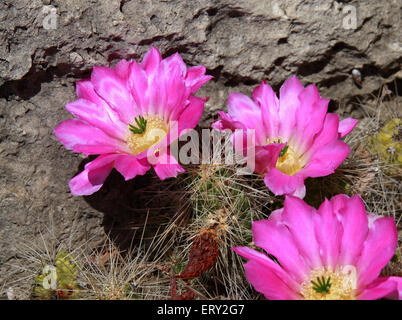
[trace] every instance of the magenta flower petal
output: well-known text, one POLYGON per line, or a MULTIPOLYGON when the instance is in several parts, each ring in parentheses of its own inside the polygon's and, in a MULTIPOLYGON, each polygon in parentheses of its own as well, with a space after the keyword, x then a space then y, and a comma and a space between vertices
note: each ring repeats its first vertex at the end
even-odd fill
POLYGON ((358 288, 364 287, 377 278, 382 270, 395 253, 397 245, 397 241, 398 237, 393 218, 389 217, 382 217, 375 220, 369 229, 360 258, 358 259, 357 266, 359 274, 358 288))
POLYGON ((121 121, 128 123, 139 114, 137 110, 136 110, 134 101, 127 87, 125 80, 118 76, 115 70, 105 67, 94 67, 91 76, 91 81, 97 94, 102 98, 119 114, 121 121))
POLYGON ((261 110, 262 119, 267 133, 267 138, 273 139, 278 136, 279 132, 280 123, 279 114, 279 100, 276 95, 272 88, 263 81, 262 84, 256 87, 253 92, 253 97, 254 101, 258 104, 261 110))
POLYGON ((273 269, 276 272, 280 272, 284 274, 285 274, 287 278, 290 274, 286 274, 283 270, 282 271, 278 264, 276 264, 265 254, 248 247, 235 247, 231 249, 248 260, 252 260, 251 259, 255 260, 259 263, 273 269))
POLYGON ((345 195, 338 195, 330 199, 334 210, 341 222, 343 231, 342 240, 340 251, 339 262, 344 265, 356 265, 358 259, 362 251, 364 243, 367 237, 368 229, 368 220, 364 204, 361 198, 357 195, 350 198, 345 195))
POLYGON ((354 129, 358 122, 358 119, 348 118, 341 121, 340 121, 338 130, 341 138, 345 136, 351 132, 354 129))
POLYGON ((129 76, 130 62, 124 59, 122 59, 115 65, 114 70, 116 74, 117 75, 121 78, 125 80, 127 80, 128 76, 129 76))
POLYGON ((390 295, 391 296, 398 291, 398 286, 396 282, 391 280, 392 279, 388 278, 382 277, 384 278, 378 278, 371 283, 370 285, 365 288, 359 296, 358 299, 361 300, 376 300, 390 295))
POLYGON ((180 133, 183 129, 190 128, 194 128, 200 120, 204 110, 204 106, 205 102, 204 100, 198 97, 193 96, 189 98, 189 104, 185 110, 182 113, 179 118, 179 125, 180 123, 179 131, 180 133))
POLYGON ((185 80, 186 80, 186 85, 190 87, 191 89, 191 94, 193 94, 200 89, 200 87, 208 81, 213 78, 213 76, 205 75, 206 69, 204 66, 196 66, 188 68, 187 73, 185 80))
POLYGON ((242 122, 233 120, 229 115, 221 111, 218 111, 218 115, 220 116, 221 120, 215 121, 217 122, 212 123, 211 127, 217 130, 225 131, 223 130, 228 129, 229 129, 233 131, 236 129, 246 129, 246 127, 242 122))
POLYGON ((304 157, 306 161, 310 160, 314 155, 317 152, 322 148, 329 144, 338 140, 339 115, 330 113, 326 115, 322 129, 317 135, 314 140, 314 143, 310 149, 306 153, 304 157))
POLYGON ((298 174, 290 176, 280 171, 276 168, 272 168, 264 177, 264 181, 266 186, 276 195, 280 195, 287 194, 292 195, 297 194, 299 198, 304 198, 305 192, 304 179, 302 175, 298 174))
POLYGON ((96 154, 122 152, 122 153, 131 152, 125 143, 111 137, 98 128, 78 119, 70 119, 62 122, 54 129, 54 134, 66 148, 74 151, 83 153, 87 155, 96 154))
POLYGON ((160 53, 155 47, 151 47, 151 48, 145 55, 141 63, 141 68, 144 69, 148 76, 156 74, 158 70, 160 62, 162 61, 162 58, 160 53))
POLYGON ((182 65, 179 63, 172 63, 164 60, 161 64, 161 73, 159 81, 163 81, 165 87, 166 93, 165 116, 170 120, 177 120, 184 109, 188 98, 191 94, 191 88, 187 84, 183 75, 182 65))
POLYGON ((113 167, 123 175, 126 180, 132 179, 137 175, 143 175, 150 169, 150 165, 146 162, 142 160, 136 159, 136 157, 128 155, 110 154, 102 155, 85 165, 84 171, 70 180, 70 190, 73 195, 89 195, 99 190, 102 186, 105 180, 110 173, 113 167))
POLYGON ((173 155, 167 155, 167 159, 166 163, 162 162, 158 163, 154 165, 154 169, 156 173, 161 180, 165 180, 166 178, 175 177, 180 173, 184 172, 185 171, 179 164, 173 155))
POLYGON ((107 177, 110 173, 113 167, 113 163, 117 155, 115 154, 110 154, 106 155, 102 155, 90 162, 85 165, 85 169, 79 174, 69 181, 69 186, 72 194, 76 196, 81 195, 89 195, 99 190, 102 186, 107 177))
MULTIPOLYGON (((286 291, 288 297, 282 299, 297 299, 300 297, 294 293, 300 291, 300 285, 290 274, 285 271, 276 263, 266 255, 253 249, 246 247, 236 247, 232 249, 240 255, 247 259, 247 260, 256 262, 257 273, 255 278, 251 272, 248 277, 247 273, 246 276, 250 283, 254 286, 254 282, 259 282, 257 277, 264 277, 264 269, 269 270, 272 278, 277 282, 277 286, 282 289, 286 291), (262 274, 258 271, 262 271, 262 274), (279 278, 282 281, 278 281, 279 278)), ((267 292, 272 290, 268 286, 264 286, 266 290, 257 290, 263 293, 267 298, 272 299, 276 299, 271 296, 278 296, 274 291, 272 295, 267 292)))
POLYGON ((229 113, 233 119, 243 123, 247 129, 256 129, 255 133, 256 135, 255 137, 256 143, 260 144, 266 141, 266 136, 261 134, 265 131, 263 131, 263 124, 261 121, 261 111, 259 107, 248 97, 240 93, 231 93, 228 98, 228 109, 229 113))
MULTIPOLYGON (((332 204, 334 212, 339 216, 342 213, 339 211, 348 206, 349 201, 350 197, 344 194, 338 194, 334 196, 330 199, 330 200, 332 204)), ((351 198, 353 198, 355 197, 360 199, 361 200, 359 196, 357 195, 351 198)), ((364 213, 366 216, 366 212, 364 207, 364 213)))
POLYGON ((93 84, 90 79, 88 80, 82 80, 76 83, 76 93, 78 98, 88 100, 94 103, 101 109, 106 111, 107 112, 113 112, 110 106, 106 103, 104 99, 99 96, 95 91, 93 84))
POLYGON ((315 212, 316 210, 312 207, 308 205, 303 201, 296 197, 286 196, 282 218, 283 223, 288 227, 294 238, 294 240, 309 267, 313 269, 322 266, 322 262, 320 254, 320 247, 316 237, 315 230, 316 226, 314 220, 315 212))
POLYGON ((332 142, 317 150, 311 158, 308 164, 300 172, 303 176, 308 177, 317 177, 326 176, 335 172, 335 169, 345 160, 347 156, 350 152, 350 148, 344 141, 336 140, 332 142))
POLYGON ((253 222, 252 228, 254 236, 254 244, 277 258, 280 264, 286 272, 294 276, 297 281, 303 282, 308 271, 308 268, 301 256, 297 246, 295 244, 292 235, 287 227, 281 222, 273 220, 262 220, 253 222))
POLYGON ((137 157, 130 155, 120 155, 115 159, 114 166, 117 171, 122 174, 126 181, 132 179, 138 175, 144 175, 151 167, 149 163, 144 159, 138 159, 137 157))
POLYGON ((287 140, 291 137, 293 133, 297 123, 296 115, 296 111, 299 107, 303 107, 300 103, 298 96, 303 91, 303 87, 300 81, 294 76, 284 82, 284 83, 280 89, 280 101, 279 116, 281 121, 279 131, 279 136, 287 140))
POLYGON ((305 204, 301 199, 289 196, 285 198, 284 207, 273 212, 268 220, 262 220, 253 223, 254 244, 268 252, 270 256, 250 248, 240 247, 232 249, 249 261, 245 265, 246 277, 256 290, 263 293, 268 299, 303 299, 326 300, 377 299, 385 297, 395 299, 402 299, 402 277, 379 278, 380 271, 387 263, 395 252, 397 243, 397 232, 395 222, 390 218, 372 216, 368 218, 362 200, 357 196, 350 198, 345 195, 338 195, 323 203, 318 210, 305 204), (273 255, 276 259, 272 260, 273 255))
POLYGON ((164 59, 163 63, 165 63, 171 71, 172 70, 174 69, 179 71, 180 76, 184 76, 185 77, 188 71, 184 62, 181 56, 177 53, 174 54, 164 59))
MULTIPOLYGON (((255 152, 255 171, 265 173, 263 172, 268 172, 273 168, 274 168, 278 158, 281 151, 285 146, 285 144, 271 144, 264 146, 260 147, 260 146, 256 147, 255 152)), ((243 139, 245 147, 247 143, 247 139, 243 139)))
POLYGON ((272 211, 269 217, 269 220, 274 220, 278 222, 282 222, 282 220, 283 208, 282 208, 272 211))
POLYGON ((250 130, 255 130, 255 145, 246 148, 256 147, 256 163, 254 171, 264 175, 264 180, 268 188, 276 195, 292 195, 304 198, 305 192, 304 180, 309 177, 317 177, 329 175, 341 164, 350 152, 350 148, 339 138, 350 132, 357 123, 356 119, 346 119, 340 122, 339 115, 327 113, 327 109, 329 100, 322 98, 314 85, 309 85, 305 89, 296 77, 291 77, 282 86, 280 90, 280 98, 278 99, 271 87, 264 82, 255 88, 252 95, 253 100, 240 93, 231 93, 228 99, 228 113, 219 112, 220 119, 212 124, 213 128, 222 131, 228 129, 233 132, 237 129, 250 130), (264 152, 260 152, 261 158, 257 157, 258 149, 274 143, 286 144, 278 158, 273 153, 270 160, 262 159, 264 152), (265 162, 266 167, 262 167, 265 162))
POLYGON ((112 137, 123 141, 125 140, 126 128, 121 121, 113 121, 108 111, 88 100, 83 99, 79 99, 70 103, 66 104, 66 109, 72 114, 76 117, 88 123, 93 126, 98 128, 102 130, 107 134, 112 137))
POLYGON ((387 277, 387 280, 392 281, 396 283, 396 287, 394 291, 390 292, 386 297, 386 298, 396 300, 402 300, 402 277, 398 277, 392 276, 391 277, 387 277))
POLYGON ((163 60, 157 48, 152 47, 141 62, 121 60, 114 68, 103 67, 94 67, 91 79, 77 82, 77 95, 79 99, 70 103, 65 107, 77 118, 61 122, 54 130, 55 135, 68 149, 88 155, 99 154, 98 158, 87 165, 83 172, 71 180, 70 185, 74 195, 86 195, 97 191, 113 167, 123 175, 126 180, 131 179, 138 175, 143 175, 153 166, 157 175, 162 179, 173 177, 184 170, 173 157, 169 155, 166 162, 153 160, 160 154, 169 154, 169 145, 182 135, 196 126, 201 117, 207 98, 192 96, 211 77, 204 74, 206 70, 203 66, 187 67, 178 53, 163 60))
MULTIPOLYGON (((98 112, 106 115, 107 114, 112 122, 115 123, 115 126, 121 128, 121 131, 124 132, 126 128, 126 124, 120 120, 120 117, 118 113, 112 109, 110 105, 97 94, 94 89, 92 82, 89 80, 83 80, 76 83, 76 91, 78 98, 88 100, 94 103, 99 108, 98 112)), ((86 121, 88 121, 89 117, 86 117, 86 121)))
MULTIPOLYGON (((147 93, 148 89, 148 79, 146 71, 135 61, 131 61, 128 79, 127 84, 130 89, 129 93, 131 93, 136 105, 139 114, 154 113, 156 112, 155 107, 160 107, 153 104, 150 107, 149 102, 150 97, 147 93)), ((129 120, 132 121, 132 118, 129 120)))
POLYGON ((295 111, 297 124, 295 129, 295 133, 293 134, 294 144, 297 148, 298 152, 303 153, 311 147, 314 141, 315 136, 322 130, 327 113, 327 108, 329 100, 321 98, 317 88, 313 85, 309 85, 299 93, 300 107, 295 111))
POLYGON ((338 219, 336 214, 333 209, 332 203, 326 199, 322 204, 318 210, 315 216, 315 231, 316 237, 320 247, 320 254, 323 265, 329 266, 334 269, 337 265, 342 241, 342 236, 343 230, 342 225, 338 223, 338 219))
POLYGON ((270 269, 265 267, 254 260, 249 260, 244 266, 246 273, 246 277, 253 286, 255 290, 263 294, 267 299, 276 300, 295 300, 299 298, 297 294, 289 288, 279 276, 270 269))

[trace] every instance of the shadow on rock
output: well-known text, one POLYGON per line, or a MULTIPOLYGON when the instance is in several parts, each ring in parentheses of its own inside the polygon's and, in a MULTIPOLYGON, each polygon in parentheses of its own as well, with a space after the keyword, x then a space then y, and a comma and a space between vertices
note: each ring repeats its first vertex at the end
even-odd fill
MULTIPOLYGON (((184 190, 182 174, 179 178, 171 178, 161 182, 152 169, 143 176, 138 176, 131 180, 125 181, 122 175, 115 170, 113 170, 106 180, 102 188, 97 192, 89 196, 84 197, 85 201, 94 209, 104 213, 103 224, 105 232, 121 251, 126 251, 142 242, 146 247, 150 245, 155 236, 160 235, 176 214, 185 210, 187 203, 184 190)), ((85 164, 93 159, 86 159, 80 165, 80 171, 83 170, 85 164)))

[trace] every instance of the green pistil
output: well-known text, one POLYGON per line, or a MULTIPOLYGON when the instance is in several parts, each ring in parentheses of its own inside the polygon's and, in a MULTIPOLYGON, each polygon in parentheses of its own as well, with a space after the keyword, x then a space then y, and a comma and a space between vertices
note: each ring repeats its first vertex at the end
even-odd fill
MULTIPOLYGON (((288 149, 288 145, 286 144, 285 146, 281 151, 279 155, 279 157, 282 157, 286 153, 288 149)), ((281 139, 279 138, 275 141, 272 142, 274 143, 281 143, 281 139)))
POLYGON ((135 117, 135 121, 138 127, 136 127, 133 125, 129 124, 129 130, 135 134, 141 134, 145 132, 147 121, 144 117, 140 116, 136 118, 135 117))
POLYGON ((279 157, 282 157, 286 153, 288 149, 288 145, 285 145, 285 146, 281 151, 279 155, 279 157))
POLYGON ((324 276, 315 278, 317 279, 317 282, 311 280, 311 282, 313 285, 313 289, 318 293, 327 294, 329 291, 332 284, 330 282, 330 276, 326 281, 324 276))

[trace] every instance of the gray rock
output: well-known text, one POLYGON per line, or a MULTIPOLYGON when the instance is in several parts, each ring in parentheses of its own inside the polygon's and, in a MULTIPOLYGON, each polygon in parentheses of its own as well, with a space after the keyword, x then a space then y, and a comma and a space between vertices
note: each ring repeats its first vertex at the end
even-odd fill
POLYGON ((57 234, 62 239, 68 238, 74 226, 77 230, 72 241, 77 244, 92 238, 95 244, 103 238, 103 213, 81 197, 71 197, 68 187, 68 180, 77 173, 83 158, 64 149, 51 132, 61 120, 71 117, 63 108, 66 103, 75 99, 74 82, 89 75, 94 65, 113 65, 121 58, 140 59, 151 46, 157 46, 165 57, 178 51, 189 65, 205 65, 214 78, 199 93, 210 97, 204 119, 207 125, 216 110, 225 108, 228 92, 239 91, 249 94, 255 85, 266 79, 276 90, 290 75, 297 74, 304 84, 316 83, 322 95, 340 103, 347 103, 356 97, 374 93, 384 84, 401 78, 402 45, 400 20, 401 6, 399 0, 379 1, 375 0, 353 1, 302 0, 286 1, 245 0, 241 1, 219 0, 110 0, 106 1, 94 0, 2 0, 0 4, 0 216, 0 284, 18 257, 13 243, 17 239, 26 239, 28 244, 54 220, 57 234), (357 85, 351 74, 355 68, 361 73, 361 84, 357 85))
POLYGON ((52 1, 50 5, 44 5, 43 1, 7 0, 0 3, 0 33, 2 42, 0 53, 0 84, 32 78, 43 72, 65 78, 80 77, 88 74, 93 66, 100 64, 112 65, 122 58, 141 58, 151 45, 157 46, 166 56, 178 50, 189 65, 204 64, 215 77, 215 82, 205 90, 211 97, 210 107, 224 104, 226 96, 219 91, 232 88, 254 85, 265 79, 277 87, 290 75, 297 74, 306 83, 315 83, 320 87, 322 94, 337 101, 349 100, 353 97, 370 93, 378 89, 383 83, 392 81, 401 67, 402 41, 400 33, 400 3, 396 1, 379 2, 374 0, 341 2, 316 1, 219 1, 215 0, 178 1, 158 1, 154 0, 118 1, 52 1), (354 84, 351 72, 354 68, 360 69, 364 80, 360 88, 354 84))

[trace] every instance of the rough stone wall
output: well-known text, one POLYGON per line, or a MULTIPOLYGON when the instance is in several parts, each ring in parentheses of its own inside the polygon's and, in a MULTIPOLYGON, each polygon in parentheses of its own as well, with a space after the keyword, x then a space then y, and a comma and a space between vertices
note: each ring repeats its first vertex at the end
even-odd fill
POLYGON ((347 103, 356 97, 374 93, 385 83, 400 81, 402 53, 401 24, 401 3, 397 0, 380 1, 376 0, 350 1, 306 0, 279 1, 257 0, 160 0, 1 0, 0 6, 0 284, 18 256, 14 244, 17 239, 28 243, 49 227, 51 221, 60 239, 68 239, 77 244, 89 238, 101 241, 103 214, 82 198, 70 196, 67 181, 77 173, 83 158, 64 149, 51 132, 58 122, 70 117, 63 107, 66 103, 75 99, 74 82, 88 76, 94 65, 113 65, 121 58, 140 59, 152 44, 166 56, 178 51, 189 65, 205 65, 215 79, 207 84, 199 94, 211 96, 204 119, 211 120, 215 110, 224 107, 228 93, 234 91, 250 93, 253 87, 265 78, 276 90, 284 80, 295 73, 305 83, 316 83, 323 95, 339 103, 347 103), (351 76, 352 69, 359 69, 362 75, 362 83, 358 86, 351 76))

